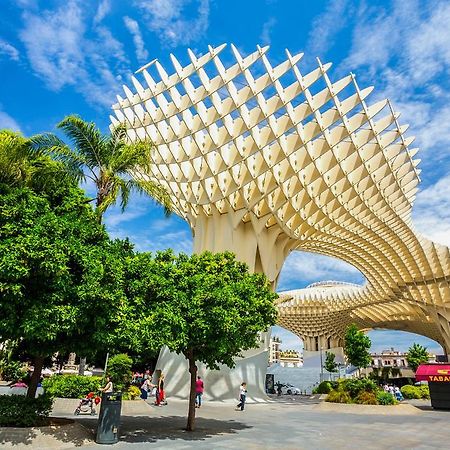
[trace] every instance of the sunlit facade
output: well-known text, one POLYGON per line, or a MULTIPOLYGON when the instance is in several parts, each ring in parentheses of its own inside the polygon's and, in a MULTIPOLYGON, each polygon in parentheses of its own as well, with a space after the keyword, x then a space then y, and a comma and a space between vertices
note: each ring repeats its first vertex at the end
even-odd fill
MULTIPOLYGON (((226 65, 219 57, 225 44, 197 56, 188 50, 189 64, 183 65, 171 54, 173 69, 170 73, 156 60, 142 69, 138 79, 132 78, 132 88, 124 87, 124 94, 113 107, 112 125, 126 123, 130 141, 149 140, 156 144, 150 173, 134 172, 135 177, 148 177, 166 188, 179 215, 188 221, 194 233, 194 252, 231 250, 254 271, 265 273, 275 289, 285 259, 292 251, 299 250, 333 256, 350 263, 364 274, 367 281, 364 286, 329 283, 283 294, 278 302, 279 324, 302 337, 306 351, 341 347, 345 328, 354 321, 361 329, 388 328, 414 332, 437 340, 449 353, 450 345, 450 255, 447 247, 433 243, 415 232, 411 219, 411 210, 419 183, 417 148, 410 148, 414 138, 405 135, 408 126, 402 125, 388 100, 366 101, 373 88, 360 89, 353 73, 333 82, 327 73, 331 65, 318 62, 317 67, 308 73, 300 72, 299 63, 303 55, 286 52, 286 59, 273 67, 266 55, 269 47, 258 47, 254 53, 243 57, 233 45, 224 60, 234 60, 226 65)), ((268 352, 269 340, 265 338, 260 352, 268 352)))

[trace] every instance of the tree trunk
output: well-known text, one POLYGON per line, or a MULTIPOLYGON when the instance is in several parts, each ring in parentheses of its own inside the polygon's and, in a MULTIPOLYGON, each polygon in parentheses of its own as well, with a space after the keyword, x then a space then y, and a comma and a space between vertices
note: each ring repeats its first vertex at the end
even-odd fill
POLYGON ((197 367, 195 364, 195 360, 192 351, 190 351, 188 356, 190 377, 190 387, 189 404, 187 426, 187 431, 194 431, 195 423, 195 403, 196 389, 197 367))
POLYGON ((36 356, 34 360, 34 369, 30 382, 27 392, 27 397, 30 398, 35 398, 36 393, 38 385, 41 375, 44 363, 44 356, 36 356))
POLYGON ((78 375, 84 375, 84 373, 86 366, 86 357, 81 357, 80 355, 80 362, 78 371, 78 375))

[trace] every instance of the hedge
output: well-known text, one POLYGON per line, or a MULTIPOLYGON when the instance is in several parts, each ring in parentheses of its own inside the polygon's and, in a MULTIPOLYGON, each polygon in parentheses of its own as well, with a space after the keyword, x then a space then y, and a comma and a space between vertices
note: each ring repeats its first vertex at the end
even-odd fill
POLYGON ((415 386, 410 385, 406 385, 401 388, 401 392, 404 398, 409 399, 429 399, 430 397, 429 388, 427 385, 415 386))
POLYGON ((45 424, 45 420, 49 415, 51 411, 53 403, 53 399, 48 395, 42 395, 36 398, 31 398, 21 395, 0 395, 0 426, 7 427, 28 427, 37 426, 45 424))
POLYGON ((83 398, 90 392, 98 392, 102 383, 102 378, 100 377, 73 375, 54 375, 49 378, 44 379, 42 385, 44 389, 44 392, 54 397, 73 398, 83 398))
POLYGON ((312 393, 315 394, 328 394, 333 388, 331 382, 327 381, 322 381, 317 387, 313 389, 312 393))

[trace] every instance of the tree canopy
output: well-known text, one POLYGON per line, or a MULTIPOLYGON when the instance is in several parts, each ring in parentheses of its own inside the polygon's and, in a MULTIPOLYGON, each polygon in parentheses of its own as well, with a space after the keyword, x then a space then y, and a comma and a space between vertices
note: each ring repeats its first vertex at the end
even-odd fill
POLYGON ((338 371, 337 367, 337 363, 335 361, 335 354, 332 352, 326 352, 326 355, 324 365, 325 370, 329 372, 330 373, 334 373, 338 371))
POLYGON ((365 334, 359 330, 354 323, 347 328, 345 336, 344 351, 349 363, 358 369, 365 368, 370 365, 371 359, 369 351, 371 344, 370 338, 365 334))
POLYGON ((182 254, 175 256, 171 250, 157 254, 154 259, 145 254, 137 255, 127 269, 131 272, 126 277, 132 281, 128 287, 128 295, 134 298, 135 311, 141 310, 146 311, 144 319, 134 321, 138 328, 145 333, 143 339, 157 348, 167 345, 170 350, 185 356, 189 363, 189 370, 191 374, 191 390, 188 423, 187 429, 193 430, 195 416, 194 401, 195 395, 196 361, 203 362, 208 368, 217 369, 221 363, 233 368, 235 364, 234 358, 244 350, 257 347, 259 342, 259 334, 275 323, 276 311, 273 303, 277 295, 271 291, 270 285, 265 276, 261 274, 249 274, 247 265, 236 260, 232 253, 213 254, 209 252, 189 256, 182 254))
POLYGON ((134 190, 141 193, 145 193, 164 206, 166 213, 170 213, 171 205, 170 199, 164 188, 148 179, 147 175, 150 171, 152 144, 148 142, 128 143, 125 126, 116 127, 110 134, 102 134, 94 123, 85 121, 74 114, 63 119, 57 126, 68 138, 70 145, 66 143, 54 134, 48 133, 34 136, 30 140, 32 148, 39 154, 45 154, 62 163, 72 177, 78 181, 92 180, 96 189, 96 209, 100 219, 109 206, 114 205, 120 196, 122 209, 126 208, 131 192, 134 190), (131 177, 132 173, 140 173, 139 181, 131 177))
POLYGON ((408 350, 406 357, 409 366, 415 373, 420 364, 428 363, 429 357, 427 348, 417 343, 413 343, 413 344, 408 350))
POLYGON ((125 314, 126 300, 121 287, 123 280, 123 254, 132 252, 130 245, 125 242, 111 241, 88 204, 81 190, 74 186, 65 186, 60 193, 54 191, 51 196, 40 195, 27 188, 10 188, 2 184, 0 188, 0 309, 2 313, 0 324, 0 341, 11 340, 20 341, 25 348, 42 363, 44 357, 59 351, 76 351, 85 354, 110 346, 118 338, 115 331, 125 314))

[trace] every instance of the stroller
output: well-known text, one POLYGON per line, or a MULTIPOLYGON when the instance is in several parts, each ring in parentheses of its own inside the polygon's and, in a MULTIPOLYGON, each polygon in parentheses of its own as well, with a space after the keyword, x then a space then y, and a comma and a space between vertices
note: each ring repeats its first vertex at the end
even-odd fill
POLYGON ((97 394, 97 396, 92 392, 91 392, 87 394, 85 398, 81 399, 79 404, 75 410, 73 415, 78 415, 81 413, 90 413, 91 415, 95 415, 96 411, 95 407, 99 404, 101 399, 97 394))

